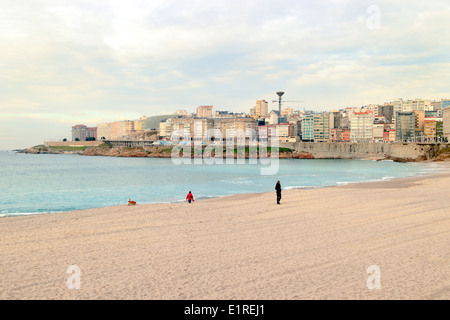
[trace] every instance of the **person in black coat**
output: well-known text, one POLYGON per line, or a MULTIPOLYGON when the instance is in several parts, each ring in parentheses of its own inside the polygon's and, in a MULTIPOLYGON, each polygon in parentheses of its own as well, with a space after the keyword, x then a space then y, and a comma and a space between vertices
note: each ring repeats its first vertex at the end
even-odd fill
POLYGON ((281 190, 282 192, 280 181, 277 181, 277 183, 275 187, 276 192, 277 196, 277 204, 280 204, 281 196, 281 190))

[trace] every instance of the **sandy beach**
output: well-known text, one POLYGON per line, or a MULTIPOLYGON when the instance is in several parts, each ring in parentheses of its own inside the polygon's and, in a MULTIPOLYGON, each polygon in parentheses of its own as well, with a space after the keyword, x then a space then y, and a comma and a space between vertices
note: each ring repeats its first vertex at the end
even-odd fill
POLYGON ((123 206, 35 216, 1 218, 0 223, 0 299, 184 299, 203 300, 210 299, 289 300, 312 299, 450 299, 450 200, 449 196, 450 174, 442 173, 431 176, 317 189, 283 191, 282 205, 277 205, 275 193, 240 195, 187 203, 123 206), (73 275, 67 271, 72 264, 80 268, 80 289, 68 289, 67 280, 73 275), (372 265, 379 268, 379 288, 368 287, 368 280, 373 274, 367 271, 372 265))

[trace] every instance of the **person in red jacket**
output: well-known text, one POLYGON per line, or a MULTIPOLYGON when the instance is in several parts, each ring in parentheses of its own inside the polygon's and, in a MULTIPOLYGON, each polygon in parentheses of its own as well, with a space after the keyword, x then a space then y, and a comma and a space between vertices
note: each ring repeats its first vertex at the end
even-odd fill
POLYGON ((190 190, 186 198, 186 200, 190 203, 192 202, 190 201, 195 201, 193 196, 191 192, 190 190))

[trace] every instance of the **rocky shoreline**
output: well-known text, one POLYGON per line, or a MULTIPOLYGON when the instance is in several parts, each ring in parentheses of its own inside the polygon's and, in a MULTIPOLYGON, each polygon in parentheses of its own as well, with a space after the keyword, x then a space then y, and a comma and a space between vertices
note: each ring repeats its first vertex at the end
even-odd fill
MULTIPOLYGON (((172 147, 166 146, 134 147, 112 147, 106 143, 99 146, 76 150, 67 150, 47 147, 42 145, 16 151, 20 153, 35 154, 76 154, 84 156, 124 157, 133 158, 172 158, 172 147)), ((396 157, 390 156, 368 157, 348 156, 350 155, 331 157, 322 157, 309 152, 297 152, 291 149, 285 148, 281 148, 279 154, 279 159, 361 159, 376 160, 380 161, 385 160, 391 160, 397 162, 414 162, 437 161, 450 161, 450 150, 445 149, 435 155, 432 159, 424 157, 396 157)), ((269 150, 267 157, 272 156, 269 150)), ((209 157, 215 157, 214 152, 209 157)), ((248 151, 245 158, 249 158, 248 151)), ((192 152, 191 156, 193 159, 194 155, 192 152)), ((236 151, 234 157, 237 158, 236 151)), ((224 150, 224 158, 226 154, 224 150)))
MULTIPOLYGON (((172 147, 163 146, 141 147, 129 148, 131 147, 115 147, 113 148, 106 145, 102 145, 98 147, 93 147, 85 150, 81 155, 88 156, 96 156, 119 157, 133 157, 146 158, 144 157, 153 158, 172 158, 172 147)), ((291 150, 288 150, 279 152, 279 159, 314 159, 313 155, 309 153, 297 153, 291 150)), ((269 158, 272 154, 268 151, 267 155, 269 158)), ((248 158, 250 154, 246 153, 246 158, 248 158)), ((212 152, 211 157, 216 156, 212 152)), ((193 152, 190 157, 194 157, 193 152)), ((235 158, 237 158, 237 154, 235 154, 235 158)), ((226 154, 224 151, 224 158, 226 154)))
MULTIPOLYGON (((36 146, 21 150, 14 150, 20 153, 31 154, 76 154, 84 156, 124 157, 133 158, 172 158, 172 147, 163 146, 139 147, 111 147, 106 144, 96 147, 91 147, 84 150, 62 150, 54 148, 50 148, 43 146, 36 146)), ((297 153, 291 150, 287 150, 279 153, 279 159, 315 159, 312 154, 303 152, 297 153)), ((267 152, 267 157, 271 156, 271 152, 267 152)), ((245 158, 249 157, 248 152, 245 158)), ((214 153, 212 153, 212 157, 214 157, 214 153)), ((194 153, 190 156, 194 157, 194 153)), ((237 154, 235 154, 235 158, 237 158, 237 154)), ((224 151, 224 158, 226 155, 224 151)))

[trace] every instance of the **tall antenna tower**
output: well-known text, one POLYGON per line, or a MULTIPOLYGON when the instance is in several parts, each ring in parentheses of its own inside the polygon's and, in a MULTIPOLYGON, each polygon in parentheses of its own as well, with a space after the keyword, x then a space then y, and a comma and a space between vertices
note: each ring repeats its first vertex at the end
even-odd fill
MULTIPOLYGON (((277 100, 273 100, 272 103, 278 102, 279 106, 279 112, 281 115, 282 100, 282 96, 283 96, 285 92, 280 91, 275 93, 278 95, 279 99, 277 100)), ((302 103, 306 101, 283 101, 286 102, 291 102, 302 103)))
POLYGON ((279 96, 279 111, 281 115, 282 96, 284 95, 284 92, 280 91, 275 93, 279 96))

